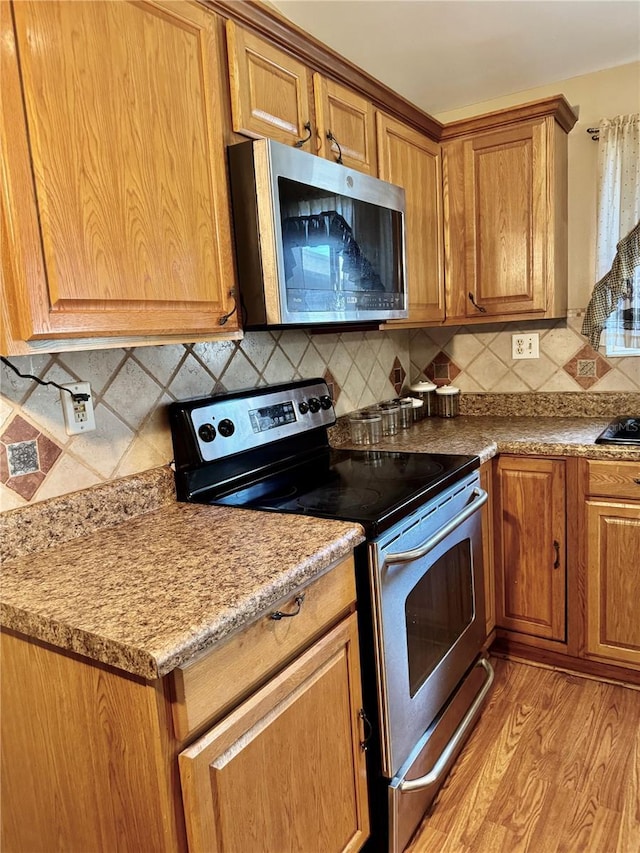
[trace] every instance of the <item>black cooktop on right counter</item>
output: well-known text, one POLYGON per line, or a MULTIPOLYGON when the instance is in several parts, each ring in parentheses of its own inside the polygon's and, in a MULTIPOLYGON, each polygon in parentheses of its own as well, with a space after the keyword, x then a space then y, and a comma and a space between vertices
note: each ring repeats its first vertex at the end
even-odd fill
POLYGON ((622 416, 612 421, 600 435, 596 438, 595 443, 602 444, 627 445, 640 445, 640 417, 634 416, 622 416))

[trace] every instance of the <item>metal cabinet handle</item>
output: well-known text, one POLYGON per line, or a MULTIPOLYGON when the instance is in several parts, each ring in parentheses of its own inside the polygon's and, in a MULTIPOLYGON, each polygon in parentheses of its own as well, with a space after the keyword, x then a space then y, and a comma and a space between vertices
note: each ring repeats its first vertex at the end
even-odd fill
POLYGON ((331 130, 328 130, 326 134, 327 139, 335 144, 338 150, 338 156, 336 162, 339 164, 343 164, 342 154, 341 147, 338 141, 334 135, 333 135, 331 130))
POLYGON ((412 780, 404 780, 399 784, 399 789, 404 792, 414 791, 431 786, 443 775, 451 758, 473 724, 475 716, 486 696, 494 679, 494 671, 488 659, 481 658, 476 665, 484 668, 487 676, 482 688, 456 729, 448 743, 430 771, 422 777, 412 780))
POLYGON ((633 478, 633 482, 639 485, 640 485, 640 478, 633 478))
POLYGON ((367 751, 368 747, 368 743, 371 738, 373 732, 373 728, 363 708, 359 709, 358 717, 363 721, 363 738, 360 742, 360 747, 363 752, 367 751))
POLYGON ((218 323, 220 326, 225 325, 230 318, 237 311, 237 307, 236 292, 234 288, 229 291, 229 295, 233 300, 233 309, 219 318, 218 323))
POLYGON ((487 309, 484 307, 476 303, 473 293, 469 292, 468 295, 469 300, 470 300, 473 305, 478 311, 482 313, 486 313, 487 309))
POLYGON ((560 545, 558 541, 554 539, 553 545, 555 552, 555 560, 553 566, 554 569, 558 569, 560 566, 560 545))
POLYGON ((311 122, 307 121, 303 126, 306 131, 309 132, 307 136, 303 138, 298 140, 294 143, 294 147, 300 148, 310 140, 312 135, 311 126, 311 122))
POLYGON ((422 558, 442 541, 454 530, 485 504, 488 499, 488 493, 480 488, 474 488, 472 494, 477 499, 467 506, 457 515, 417 548, 401 552, 387 554, 385 558, 385 565, 393 563, 405 563, 414 561, 422 558))
POLYGON ((271 613, 269 618, 276 621, 280 620, 283 618, 291 618, 298 615, 301 610, 302 604, 305 598, 305 594, 300 594, 295 597, 295 602, 297 606, 296 610, 290 613, 286 613, 279 610, 275 611, 271 613))

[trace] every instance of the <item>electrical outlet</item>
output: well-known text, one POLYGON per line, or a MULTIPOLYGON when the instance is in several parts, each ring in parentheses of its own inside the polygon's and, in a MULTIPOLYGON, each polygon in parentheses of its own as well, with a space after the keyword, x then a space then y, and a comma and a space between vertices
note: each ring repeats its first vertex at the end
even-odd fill
POLYGON ((93 401, 89 382, 66 383, 62 387, 68 389, 74 394, 88 394, 88 400, 84 401, 74 399, 69 393, 61 392, 61 399, 67 435, 72 435, 96 430, 93 401))
POLYGON ((516 334, 512 335, 512 359, 535 359, 539 358, 539 333, 530 333, 526 334, 516 334))

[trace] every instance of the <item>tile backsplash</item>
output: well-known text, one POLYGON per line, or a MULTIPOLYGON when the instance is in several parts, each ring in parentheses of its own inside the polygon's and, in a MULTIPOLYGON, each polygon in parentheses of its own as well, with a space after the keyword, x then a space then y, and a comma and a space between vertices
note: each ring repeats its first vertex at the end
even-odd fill
POLYGON ((89 381, 94 398, 97 431, 74 436, 66 435, 58 389, 21 378, 2 365, 0 404, 0 507, 4 510, 61 495, 169 463, 173 456, 165 408, 170 401, 303 378, 324 376, 331 387, 338 415, 395 395, 409 380, 430 377, 438 384, 453 382, 464 392, 534 393, 539 392, 640 392, 640 357, 608 359, 590 349, 579 332, 581 318, 575 316, 566 321, 330 334, 310 334, 304 331, 248 332, 242 341, 106 350, 11 358, 19 371, 57 382, 89 381), (540 334, 540 359, 515 361, 511 357, 511 334, 536 331, 540 334))

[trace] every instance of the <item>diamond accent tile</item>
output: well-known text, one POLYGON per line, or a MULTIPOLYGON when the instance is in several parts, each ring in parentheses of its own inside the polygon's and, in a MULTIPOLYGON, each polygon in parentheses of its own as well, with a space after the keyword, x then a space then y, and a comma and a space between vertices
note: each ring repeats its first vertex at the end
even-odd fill
POLYGON ((329 369, 326 369, 322 377, 328 386, 330 396, 335 407, 337 404, 340 397, 341 391, 340 387, 329 369))
POLYGON ((401 394, 402 388, 407 374, 402 366, 400 360, 396 357, 389 377, 390 381, 394 388, 397 395, 401 394))
POLYGON ((461 372, 457 364, 451 359, 447 353, 441 350, 434 358, 431 363, 426 366, 423 371, 426 376, 437 385, 440 386, 451 383, 461 372))
POLYGON ((563 365, 563 370, 568 374, 584 389, 588 389, 596 383, 609 372, 612 368, 604 358, 587 343, 573 358, 563 365))
POLYGON ((62 449, 19 415, 16 415, 10 422, 0 437, 0 482, 26 500, 31 500, 55 462, 62 453, 62 449))

